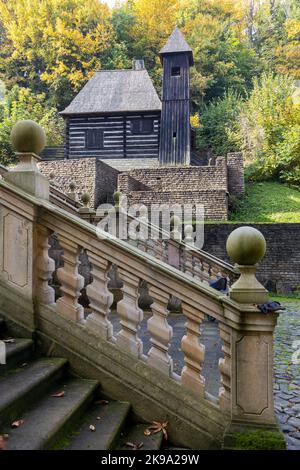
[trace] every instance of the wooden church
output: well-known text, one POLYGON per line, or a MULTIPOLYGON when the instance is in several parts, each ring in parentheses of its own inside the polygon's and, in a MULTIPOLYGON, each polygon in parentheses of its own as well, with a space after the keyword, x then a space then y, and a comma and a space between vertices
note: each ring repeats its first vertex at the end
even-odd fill
POLYGON ((162 100, 159 98, 142 60, 134 60, 132 69, 128 70, 97 71, 65 110, 61 113, 65 120, 66 128, 65 153, 66 158, 97 157, 101 159, 142 158, 158 158, 160 165, 190 165, 190 84, 189 69, 193 64, 193 53, 177 26, 160 52, 163 69, 163 81, 162 100))

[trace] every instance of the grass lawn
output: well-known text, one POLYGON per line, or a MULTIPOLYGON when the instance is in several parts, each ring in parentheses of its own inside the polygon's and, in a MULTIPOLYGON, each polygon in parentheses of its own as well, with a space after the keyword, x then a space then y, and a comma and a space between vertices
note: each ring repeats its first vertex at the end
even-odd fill
POLYGON ((264 182, 262 183, 246 183, 246 190, 245 195, 238 203, 236 210, 230 216, 230 222, 255 223, 300 223, 300 192, 296 189, 292 189, 282 184, 275 182, 264 182))

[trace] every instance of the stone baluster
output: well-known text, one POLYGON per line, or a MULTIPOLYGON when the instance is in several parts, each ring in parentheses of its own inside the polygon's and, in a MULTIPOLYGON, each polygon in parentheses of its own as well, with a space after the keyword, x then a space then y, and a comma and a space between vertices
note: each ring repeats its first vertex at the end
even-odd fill
POLYGON ((181 233, 182 227, 182 222, 179 216, 173 215, 170 220, 170 225, 171 229, 170 234, 170 238, 173 240, 180 242, 182 241, 182 231, 181 233))
POLYGON ((195 280, 202 281, 203 277, 201 265, 200 259, 199 261, 198 257, 194 256, 193 259, 193 271, 195 280))
POLYGON ((168 261, 168 242, 165 240, 163 240, 161 241, 162 245, 162 251, 161 260, 167 263, 168 261))
POLYGON ((181 347, 184 354, 184 359, 185 365, 182 371, 181 380, 182 384, 202 396, 204 396, 205 388, 205 379, 201 376, 201 372, 205 354, 205 346, 199 343, 200 333, 200 326, 204 319, 205 314, 196 309, 188 305, 184 302, 182 302, 182 310, 187 319, 186 326, 187 331, 186 335, 182 338, 181 347))
POLYGON ((151 239, 146 241, 147 247, 147 253, 151 256, 155 257, 156 252, 155 248, 156 248, 155 246, 157 242, 156 240, 151 240, 151 239))
POLYGON ((53 288, 49 285, 49 281, 51 280, 53 272, 55 271, 55 261, 49 257, 49 238, 50 234, 47 228, 40 225, 37 231, 37 249, 38 255, 35 263, 36 269, 36 283, 37 281, 36 290, 36 296, 39 302, 46 305, 50 305, 55 303, 55 292, 53 288))
POLYGON ((189 246, 192 247, 194 247, 194 239, 193 226, 191 225, 186 225, 184 229, 185 238, 184 239, 184 243, 189 246))
POLYGON ((209 281, 210 279, 210 266, 208 262, 204 260, 202 260, 202 266, 203 280, 205 281, 209 281))
POLYGON ((163 260, 164 252, 164 241, 161 239, 160 239, 156 241, 155 246, 155 258, 159 260, 163 260))
POLYGON ((219 322, 220 337, 222 341, 222 350, 224 357, 219 359, 219 367, 221 378, 221 386, 219 390, 219 404, 222 409, 226 410, 230 410, 231 404, 231 329, 227 326, 219 322))
POLYGON ((192 253, 189 249, 185 249, 184 252, 184 271, 188 276, 193 277, 194 272, 193 271, 193 258, 192 253))
POLYGON ((88 315, 86 322, 87 327, 98 333, 103 338, 107 340, 111 340, 113 336, 113 327, 108 318, 110 312, 110 308, 113 302, 113 294, 109 291, 108 286, 109 279, 108 275, 111 265, 109 262, 97 254, 87 249, 87 252, 89 259, 92 264, 92 268, 91 273, 93 278, 93 282, 87 286, 86 290, 90 303, 90 308, 92 309, 92 313, 88 315))
POLYGON ((148 248, 147 243, 148 243, 147 239, 146 241, 138 239, 137 242, 137 248, 142 251, 145 252, 147 252, 148 248))
POLYGON ((120 317, 121 331, 116 336, 117 343, 123 348, 129 351, 137 357, 141 357, 143 353, 143 344, 137 334, 143 319, 143 311, 138 306, 140 278, 123 268, 118 268, 118 274, 123 282, 123 286, 122 290, 123 294, 123 299, 117 303, 117 312, 120 317))
POLYGON ((147 322, 147 327, 150 334, 150 339, 152 346, 148 354, 148 363, 162 372, 169 376, 172 376, 173 370, 173 361, 168 352, 170 343, 173 333, 172 327, 168 324, 167 319, 169 312, 167 308, 169 300, 169 294, 156 287, 149 285, 149 294, 153 301, 151 308, 153 315, 147 322))
POLYGON ((138 245, 138 239, 136 230, 134 229, 130 223, 129 222, 128 229, 128 242, 132 245, 137 247, 138 245))
POLYGON ((221 277, 219 276, 223 276, 222 275, 220 271, 220 268, 218 266, 212 265, 210 271, 210 273, 211 277, 216 278, 221 277))
POLYGON ((148 232, 149 228, 148 209, 145 205, 141 205, 139 209, 139 214, 140 212, 138 219, 140 223, 139 225, 139 229, 138 238, 146 243, 149 239, 149 235, 148 232))
POLYGON ((62 257, 65 265, 57 270, 57 277, 61 284, 61 291, 63 292, 63 296, 57 300, 57 312, 62 315, 75 321, 81 321, 84 317, 84 311, 82 306, 78 302, 81 290, 84 286, 84 278, 78 273, 80 248, 75 242, 64 236, 59 236, 59 242, 64 251, 64 253, 62 257))

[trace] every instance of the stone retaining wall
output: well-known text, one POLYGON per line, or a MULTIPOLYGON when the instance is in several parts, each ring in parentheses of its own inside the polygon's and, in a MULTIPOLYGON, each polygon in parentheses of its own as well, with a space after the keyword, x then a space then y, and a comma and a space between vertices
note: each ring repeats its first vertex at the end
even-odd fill
POLYGON ((265 237, 267 244, 267 248, 266 255, 258 266, 258 278, 268 289, 280 293, 290 293, 294 291, 300 292, 300 224, 277 223, 279 224, 205 224, 204 240, 205 240, 203 249, 211 254, 216 256, 225 261, 230 261, 227 256, 226 249, 226 240, 230 233, 236 228, 243 225, 250 225, 261 231, 265 237))
POLYGON ((95 184, 96 180, 95 176, 97 172, 96 167, 97 162, 95 158, 81 158, 81 159, 44 161, 39 163, 39 169, 49 180, 51 173, 55 176, 51 179, 51 183, 57 186, 60 190, 66 194, 70 192, 69 186, 70 182, 74 182, 76 185, 76 193, 79 197, 84 193, 89 193, 91 197, 91 205, 93 208, 96 194, 95 195, 96 189, 95 184))
POLYGON ((139 190, 140 185, 144 186, 145 190, 166 192, 175 191, 193 191, 217 189, 218 190, 227 190, 228 185, 227 180, 227 170, 226 159, 222 157, 218 157, 215 165, 211 166, 195 167, 166 167, 143 169, 135 169, 119 175, 118 180, 118 189, 126 195, 128 191, 139 190), (137 182, 135 187, 133 181, 137 182))

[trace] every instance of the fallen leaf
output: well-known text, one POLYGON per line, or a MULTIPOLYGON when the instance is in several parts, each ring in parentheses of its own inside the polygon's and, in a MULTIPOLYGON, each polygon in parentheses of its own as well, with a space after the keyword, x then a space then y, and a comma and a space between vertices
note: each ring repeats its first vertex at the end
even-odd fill
POLYGON ((8 434, 3 434, 5 435, 0 435, 0 451, 5 450, 6 442, 9 436, 8 434))
POLYGON ((128 447, 131 447, 133 451, 134 450, 140 450, 143 446, 143 442, 139 443, 135 443, 127 442, 126 443, 125 445, 128 447))
POLYGON ((93 404, 98 405, 108 405, 109 403, 109 401, 107 400, 102 399, 100 400, 95 401, 95 403, 93 404))
POLYGON ((101 417, 99 416, 95 419, 100 420, 101 420, 101 417))
POLYGON ((144 435, 146 436, 150 436, 151 434, 151 432, 148 428, 144 430, 144 435))
POLYGON ((17 428, 21 426, 24 422, 24 421, 25 420, 22 419, 14 421, 11 425, 12 428, 17 428))
POLYGON ((7 338, 9 339, 4 339, 3 342, 8 344, 15 343, 15 339, 11 338, 7 338))
POLYGON ((19 367, 26 367, 28 365, 25 361, 25 363, 24 363, 19 367))
POLYGON ((166 441, 168 439, 167 430, 168 422, 161 422, 153 421, 152 425, 149 427, 149 431, 154 434, 159 433, 157 432, 162 432, 166 441))
POLYGON ((56 393, 51 396, 54 397, 61 398, 65 396, 65 391, 61 391, 61 392, 56 393))
POLYGON ((96 427, 94 425, 90 425, 89 428, 90 431, 95 432, 96 431, 96 427))

